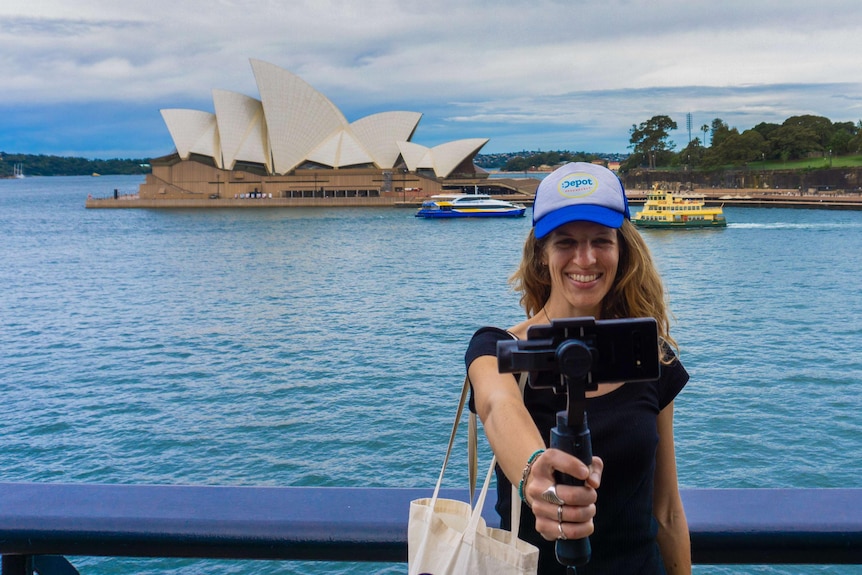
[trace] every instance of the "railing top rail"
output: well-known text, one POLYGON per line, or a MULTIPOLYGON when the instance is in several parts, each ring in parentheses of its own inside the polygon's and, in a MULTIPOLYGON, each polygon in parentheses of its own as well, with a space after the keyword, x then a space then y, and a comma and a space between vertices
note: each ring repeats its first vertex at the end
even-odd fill
MULTIPOLYGON (((215 558, 406 562, 409 501, 431 495, 431 489, 263 487, 0 483, 0 554, 190 557, 215 558)), ((695 563, 783 563, 862 564, 862 489, 689 489, 682 492, 691 534, 695 563)), ((484 514, 490 524, 497 524, 491 493, 484 514)), ((443 490, 442 497, 466 500, 466 490, 443 490)))

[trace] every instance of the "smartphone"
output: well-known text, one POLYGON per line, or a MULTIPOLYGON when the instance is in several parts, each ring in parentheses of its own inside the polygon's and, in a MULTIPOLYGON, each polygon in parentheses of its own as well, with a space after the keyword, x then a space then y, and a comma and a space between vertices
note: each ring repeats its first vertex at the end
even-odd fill
POLYGON ((652 318, 637 318, 597 320, 591 317, 552 320, 550 324, 530 326, 526 340, 500 341, 497 345, 498 369, 506 373, 530 371, 530 386, 536 388, 549 388, 562 392, 566 391, 565 377, 574 370, 577 377, 584 377, 585 390, 595 390, 600 383, 652 381, 658 379, 660 372, 659 341, 656 321, 652 318))

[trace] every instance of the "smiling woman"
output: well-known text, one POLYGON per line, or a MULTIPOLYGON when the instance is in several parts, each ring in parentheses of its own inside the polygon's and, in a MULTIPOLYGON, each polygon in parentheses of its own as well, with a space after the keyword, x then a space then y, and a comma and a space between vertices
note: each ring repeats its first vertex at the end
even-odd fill
POLYGON ((623 186, 614 173, 595 164, 570 163, 552 172, 538 185, 533 214, 534 225, 525 243, 523 259, 513 280, 529 319, 505 330, 484 327, 474 334, 465 357, 474 396, 472 405, 483 421, 485 432, 498 460, 498 510, 503 528, 511 528, 511 505, 521 505, 520 537, 540 548, 539 575, 564 574, 567 566, 586 564, 586 572, 601 574, 624 573, 685 574, 691 572, 691 556, 686 519, 679 492, 673 433, 673 400, 689 380, 687 371, 675 357, 661 280, 645 243, 633 227, 623 186), (497 343, 528 338, 531 329, 564 318, 588 317, 597 319, 652 318, 663 343, 651 352, 664 366, 658 379, 645 384, 637 382, 600 382, 574 397, 535 385, 530 372, 530 385, 521 390, 513 374, 499 372, 497 343), (592 440, 593 449, 582 449, 578 457, 555 440, 570 425, 592 440), (521 501, 510 501, 508 493, 515 484, 521 501), (581 406, 579 414, 572 411, 572 401, 581 406), (565 419, 577 415, 576 423, 565 419))

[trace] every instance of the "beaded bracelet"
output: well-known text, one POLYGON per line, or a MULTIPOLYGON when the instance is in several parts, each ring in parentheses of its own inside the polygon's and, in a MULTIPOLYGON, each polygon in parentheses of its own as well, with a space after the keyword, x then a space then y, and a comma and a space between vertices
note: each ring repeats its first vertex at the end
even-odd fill
POLYGON ((530 455, 524 468, 518 488, 518 492, 519 496, 523 502, 527 503, 527 501, 524 492, 524 487, 528 476, 535 461, 541 454, 545 452, 545 449, 538 449, 530 455))

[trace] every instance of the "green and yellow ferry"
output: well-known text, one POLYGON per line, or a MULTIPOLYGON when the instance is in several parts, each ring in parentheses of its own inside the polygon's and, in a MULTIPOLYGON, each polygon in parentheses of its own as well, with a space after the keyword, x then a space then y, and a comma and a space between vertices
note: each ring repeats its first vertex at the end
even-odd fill
POLYGON ((727 223, 721 206, 715 207, 705 207, 705 196, 692 194, 676 195, 672 191, 655 189, 648 193, 646 201, 642 210, 634 215, 632 222, 639 227, 650 228, 687 228, 726 227, 727 223))

